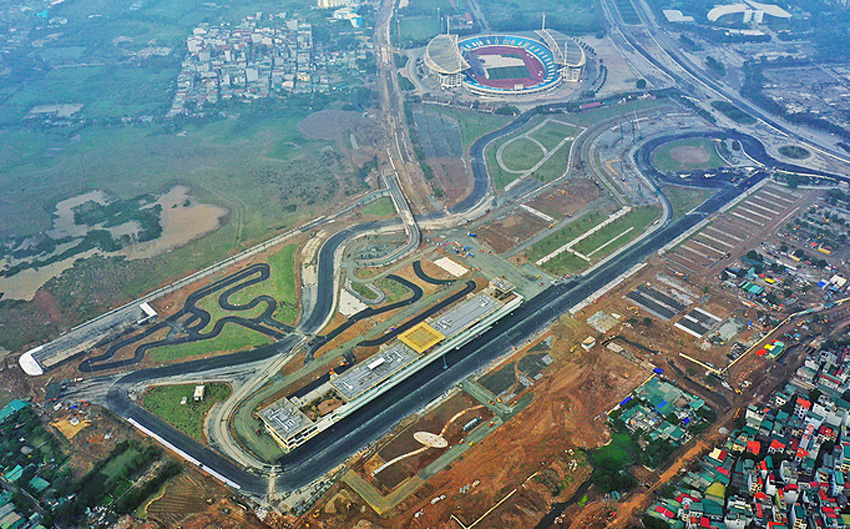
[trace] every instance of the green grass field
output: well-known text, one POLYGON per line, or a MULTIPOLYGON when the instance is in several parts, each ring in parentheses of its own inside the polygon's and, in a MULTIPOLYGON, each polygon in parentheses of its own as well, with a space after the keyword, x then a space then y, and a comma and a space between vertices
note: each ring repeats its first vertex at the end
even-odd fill
POLYGON ((736 106, 726 101, 712 101, 711 106, 736 123, 744 125, 749 125, 754 124, 758 121, 753 117, 736 106))
POLYGON ((424 45, 441 31, 441 25, 436 16, 436 11, 434 15, 414 16, 402 16, 398 18, 397 32, 398 30, 397 42, 403 47, 416 47, 424 45))
POLYGON ((798 160, 807 158, 812 154, 808 150, 804 148, 799 146, 794 146, 789 145, 785 146, 782 146, 778 148, 780 154, 785 157, 798 160))
POLYGON ((519 177, 519 175, 505 172, 498 163, 496 157, 496 144, 491 144, 486 151, 489 172, 497 189, 502 189, 519 177))
POLYGON ((362 283, 356 282, 351 282, 351 288, 357 293, 364 298, 368 300, 375 300, 379 297, 369 287, 362 283))
POLYGON ((655 206, 647 206, 636 208, 583 240, 575 246, 575 250, 596 261, 603 258, 637 237, 656 220, 660 217, 660 209, 655 206))
POLYGON ((602 222, 607 218, 607 215, 598 210, 594 210, 575 220, 551 235, 545 238, 531 247, 528 256, 529 261, 534 262, 581 235, 602 222))
POLYGON ((148 354, 153 361, 164 363, 219 352, 234 352, 272 343, 273 338, 233 323, 228 323, 217 337, 195 342, 176 345, 169 345, 149 350, 148 354))
POLYGON ((525 171, 530 169, 536 164, 542 160, 544 154, 538 145, 526 138, 518 138, 506 144, 502 153, 502 161, 506 169, 513 171, 525 171))
POLYGON ((534 177, 544 182, 548 182, 560 177, 564 174, 568 167, 570 150, 572 142, 567 142, 557 151, 550 156, 533 174, 534 177))
POLYGON ((635 25, 641 23, 640 18, 631 0, 615 0, 618 10, 625 24, 635 25))
POLYGON ((517 2, 510 0, 490 0, 481 5, 487 19, 495 30, 502 31, 531 30, 540 29, 541 14, 546 12, 546 27, 570 33, 592 33, 604 27, 604 18, 598 0, 539 0, 535 2, 517 2))
POLYGON ((548 121, 538 129, 528 135, 543 144, 546 149, 550 151, 556 148, 559 143, 567 137, 575 137, 579 132, 578 128, 553 121, 548 121))
POLYGON ((458 122, 461 134, 461 138, 464 149, 467 149, 475 140, 483 135, 498 129, 508 124, 512 119, 512 117, 495 114, 490 114, 469 110, 463 110, 450 107, 445 107, 430 105, 423 105, 422 107, 425 111, 434 113, 454 119, 458 122))
POLYGON ((203 426, 204 418, 212 406, 218 402, 226 400, 231 395, 231 389, 226 383, 206 383, 204 400, 200 402, 193 402, 194 384, 159 386, 150 387, 143 395, 143 406, 147 409, 179 430, 200 442, 204 442, 203 426), (180 401, 184 396, 188 398, 187 404, 181 406, 180 401))
POLYGON ((677 219, 682 217, 714 194, 711 190, 693 188, 681 186, 671 186, 664 186, 662 190, 669 200, 672 207, 672 218, 677 219))
POLYGON ((652 154, 655 167, 662 171, 678 172, 698 170, 706 170, 721 167, 726 164, 716 151, 715 143, 712 139, 700 138, 692 138, 672 141, 659 146, 652 154))
MULTIPOLYGON (((297 288, 295 284, 295 254, 299 247, 294 243, 285 246, 268 258, 267 263, 270 267, 270 277, 265 281, 245 288, 230 296, 230 302, 239 305, 246 304, 258 296, 265 294, 273 297, 278 303, 278 308, 272 317, 282 323, 293 324, 298 314, 297 309, 297 288)), ((212 329, 216 321, 225 316, 235 314, 241 317, 248 318, 256 317, 262 314, 266 308, 266 304, 260 304, 249 311, 225 311, 218 305, 218 297, 224 291, 205 297, 198 302, 197 306, 210 313, 211 321, 201 332, 207 332, 212 329)))
POLYGON ((542 267, 547 272, 558 276, 576 273, 588 267, 591 264, 570 252, 565 252, 546 262, 542 267))
POLYGON ((0 124, 17 123, 33 106, 38 104, 83 103, 82 116, 92 119, 117 119, 125 116, 162 115, 168 109, 185 49, 185 39, 198 24, 221 18, 235 22, 247 15, 261 11, 276 13, 303 9, 304 3, 297 0, 284 0, 280 2, 239 0, 232 1, 225 10, 213 3, 201 3, 185 0, 155 0, 139 3, 136 9, 122 3, 107 3, 97 0, 81 0, 50 5, 51 20, 67 19, 58 32, 54 25, 26 23, 31 38, 42 42, 34 54, 32 45, 10 46, 7 59, 17 72, 0 80, 0 124), (128 55, 153 45, 172 49, 170 53, 163 57, 132 58, 128 55))
POLYGON ((524 65, 522 66, 510 66, 491 68, 487 68, 487 72, 489 79, 493 80, 516 79, 530 78, 530 73, 524 65))
POLYGON ((403 285, 393 280, 385 278, 380 278, 373 283, 386 293, 385 303, 389 304, 406 298, 411 295, 411 291, 403 285))
POLYGON ((382 217, 396 215, 395 207, 390 197, 384 197, 370 203, 363 207, 362 212, 364 215, 377 216, 382 217))

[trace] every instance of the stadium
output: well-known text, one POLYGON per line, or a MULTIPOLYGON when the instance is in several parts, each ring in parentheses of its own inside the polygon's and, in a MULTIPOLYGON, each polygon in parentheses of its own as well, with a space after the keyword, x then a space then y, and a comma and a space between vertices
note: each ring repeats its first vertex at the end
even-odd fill
POLYGON ((439 35, 428 43, 423 60, 430 73, 437 78, 441 89, 463 88, 476 95, 495 96, 506 96, 534 94, 554 89, 563 81, 580 82, 586 63, 586 57, 582 48, 569 38, 561 47, 546 29, 535 32, 542 38, 543 42, 531 38, 507 35, 495 35, 472 37, 461 40, 455 35, 439 35))

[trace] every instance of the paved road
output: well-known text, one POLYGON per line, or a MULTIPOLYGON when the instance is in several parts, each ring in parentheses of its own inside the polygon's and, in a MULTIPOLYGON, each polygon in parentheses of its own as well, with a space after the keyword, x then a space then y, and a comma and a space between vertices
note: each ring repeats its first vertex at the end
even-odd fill
MULTIPOLYGON (((393 389, 304 445, 279 460, 282 470, 276 477, 275 490, 282 492, 298 489, 320 477, 362 447, 382 436, 403 418, 413 413, 461 380, 524 340, 639 262, 720 208, 742 192, 758 182, 758 175, 733 185, 716 180, 710 184, 722 189, 692 213, 674 222, 667 222, 640 242, 586 275, 551 287, 531 299, 477 340, 446 356, 449 368, 443 369, 441 363, 435 363, 412 376, 408 382, 393 389)), ((262 497, 269 488, 262 468, 250 472, 243 466, 197 443, 138 406, 129 398, 128 391, 133 385, 149 380, 193 374, 206 370, 240 366, 250 362, 267 361, 276 356, 285 357, 299 341, 299 336, 291 335, 278 343, 248 352, 134 372, 118 380, 107 393, 105 400, 108 407, 120 416, 137 421, 191 457, 203 463, 207 469, 226 477, 247 493, 262 497)), ((399 222, 393 221, 370 222, 348 228, 331 237, 321 249, 319 257, 319 302, 301 326, 302 330, 316 332, 333 307, 336 253, 351 237, 399 222)), ((754 138, 737 135, 753 157, 767 164, 773 163, 754 138)), ((533 114, 529 113, 503 131, 495 137, 522 126, 533 114)), ((482 164, 483 143, 479 145, 475 162, 482 164)), ((651 153, 652 143, 644 150, 651 153)))

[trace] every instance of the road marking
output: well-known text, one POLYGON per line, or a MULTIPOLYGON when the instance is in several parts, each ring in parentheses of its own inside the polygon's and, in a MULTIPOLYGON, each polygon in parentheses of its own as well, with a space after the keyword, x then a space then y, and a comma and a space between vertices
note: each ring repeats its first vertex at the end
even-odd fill
POLYGON ((729 214, 759 226, 764 226, 764 224, 750 218, 744 216, 734 211, 733 211, 729 214))
POLYGON ((719 244, 721 244, 727 247, 728 248, 732 248, 735 246, 734 245, 711 236, 704 232, 700 234, 699 235, 719 244))
POLYGON ((556 219, 532 207, 522 203, 519 207, 531 214, 549 223, 556 222, 556 219))

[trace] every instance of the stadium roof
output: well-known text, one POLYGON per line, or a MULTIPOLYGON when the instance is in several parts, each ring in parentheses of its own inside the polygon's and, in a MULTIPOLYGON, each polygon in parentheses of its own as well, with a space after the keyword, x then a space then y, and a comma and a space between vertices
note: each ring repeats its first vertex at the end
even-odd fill
POLYGON ((739 3, 727 5, 720 5, 715 7, 708 12, 707 17, 710 22, 715 22, 720 18, 726 15, 739 13, 743 13, 749 9, 753 9, 762 11, 766 14, 778 18, 791 18, 791 14, 780 7, 776 5, 759 3, 752 0, 745 0, 745 3, 739 3))
POLYGON ((444 339, 444 335, 426 323, 422 322, 405 332, 399 335, 399 340, 406 345, 410 347, 416 352, 421 354, 444 339))
POLYGON ((424 57, 424 61, 427 67, 433 71, 442 74, 457 74, 470 67, 462 56, 458 47, 458 39, 457 35, 452 35, 440 34, 435 37, 428 43, 424 57))

